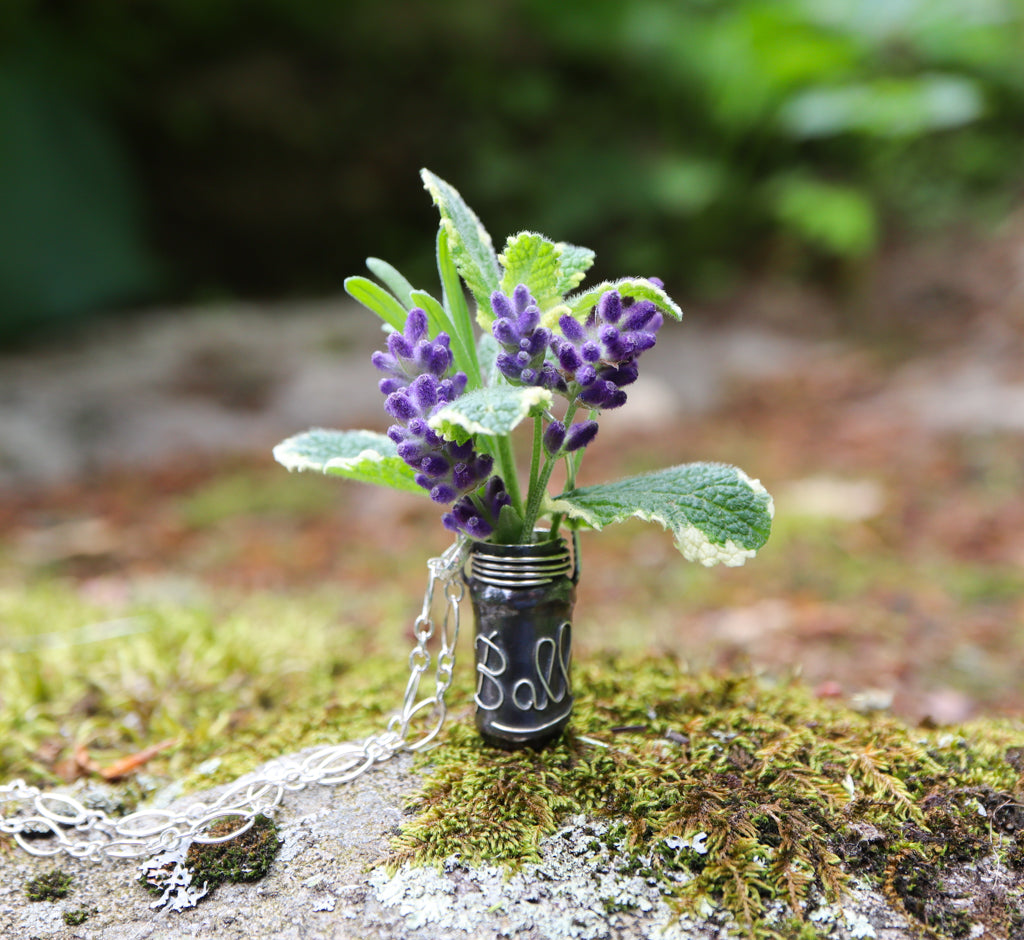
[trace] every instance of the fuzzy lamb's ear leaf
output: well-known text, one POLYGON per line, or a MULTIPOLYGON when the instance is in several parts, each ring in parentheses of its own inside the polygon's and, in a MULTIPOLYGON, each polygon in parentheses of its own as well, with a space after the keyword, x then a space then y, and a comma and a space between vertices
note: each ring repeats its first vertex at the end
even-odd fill
POLYGON ((481 309, 488 309, 491 294, 498 289, 500 269, 491 238, 477 216, 468 206, 455 188, 426 169, 421 169, 421 176, 425 186, 439 210, 442 223, 448 235, 448 243, 452 258, 459 272, 481 309))
POLYGON ((397 455, 396 445, 385 435, 369 431, 343 431, 320 429, 312 429, 282 441, 273 450, 274 458, 289 470, 321 472, 363 482, 386 486, 399 490, 423 494, 427 492, 415 482, 413 469, 397 455))
POLYGON ((727 566, 739 566, 754 555, 769 537, 774 509, 772 499, 762 485, 734 467, 710 463, 691 463, 619 481, 570 491, 549 502, 545 509, 563 514, 577 523, 597 529, 633 517, 658 523, 673 533, 677 548, 688 560, 711 566, 721 563, 727 566))
POLYGON ((428 425, 447 439, 463 440, 472 435, 503 436, 509 433, 537 407, 549 407, 552 401, 552 393, 548 390, 533 386, 516 387, 508 385, 498 385, 469 391, 441 409, 429 419, 428 425))
POLYGON ((683 312, 675 302, 660 288, 645 278, 626 278, 611 282, 604 282, 577 295, 568 297, 565 301, 574 317, 581 320, 585 319, 591 309, 605 293, 617 289, 623 298, 629 297, 635 300, 647 300, 652 302, 660 309, 678 320, 682 318, 683 312))
POLYGON ((500 284, 501 290, 510 297, 518 285, 525 284, 542 312, 561 301, 563 291, 558 290, 560 268, 558 246, 541 234, 530 232, 522 232, 509 236, 504 250, 498 258, 499 262, 504 268, 500 284))
POLYGON ((556 245, 559 250, 559 281, 557 285, 558 292, 560 297, 577 287, 593 263, 595 254, 591 249, 563 242, 556 245))
MULTIPOLYGON (((501 290, 509 297, 518 285, 525 283, 542 313, 562 304, 564 295, 578 285, 593 261, 594 253, 588 249, 566 243, 556 243, 538 233, 522 232, 508 238, 506 245, 498 260, 504 268, 501 280, 501 290)), ((494 319, 489 307, 485 317, 478 316, 486 327, 494 319)))

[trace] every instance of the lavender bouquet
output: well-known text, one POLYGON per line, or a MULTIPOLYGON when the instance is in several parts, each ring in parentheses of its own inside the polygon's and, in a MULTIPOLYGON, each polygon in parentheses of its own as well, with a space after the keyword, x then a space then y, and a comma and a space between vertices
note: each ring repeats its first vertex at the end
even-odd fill
POLYGON ((628 386, 638 378, 638 360, 654 343, 666 317, 678 319, 683 315, 657 278, 626 278, 577 291, 595 255, 589 250, 525 231, 509 237, 500 255, 495 253, 490 236, 454 188, 425 169, 422 178, 442 216, 436 247, 442 299, 415 288, 386 262, 369 258, 368 267, 381 283, 357 276, 345 280, 348 293, 382 319, 387 330, 386 349, 373 355, 386 411, 394 421, 387 433, 311 429, 276 446, 274 458, 291 470, 311 470, 425 495, 444 508, 443 526, 474 541, 518 545, 558 536, 562 527, 597 529, 634 516, 670 529, 683 556, 706 565, 741 565, 769 538, 773 506, 768 492, 739 469, 722 464, 691 463, 609 483, 577 488, 576 481, 582 455, 598 434, 600 413, 626 405, 628 386), (513 449, 513 431, 527 420, 533 424, 525 489, 513 449), (564 491, 550 495, 551 474, 561 461, 566 469, 564 491), (463 284, 476 304, 476 331, 463 284))

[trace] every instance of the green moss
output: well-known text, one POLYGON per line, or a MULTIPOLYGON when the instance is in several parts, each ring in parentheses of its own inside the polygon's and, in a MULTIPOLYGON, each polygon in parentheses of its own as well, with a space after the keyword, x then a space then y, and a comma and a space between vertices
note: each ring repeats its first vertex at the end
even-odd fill
POLYGON ((63 898, 68 895, 73 880, 72 876, 58 869, 31 879, 26 886, 27 899, 34 902, 43 901, 55 901, 63 898))
MULTIPOLYGON (((235 838, 225 842, 207 844, 193 843, 188 850, 186 857, 186 866, 193 871, 193 881, 198 884, 207 883, 211 889, 225 882, 252 882, 263 878, 267 873, 283 842, 279 838, 277 825, 273 820, 262 814, 257 814, 248 830, 235 838)), ((226 819, 208 828, 204 835, 210 838, 227 835, 238 827, 238 819, 226 819)))
POLYGON ((62 919, 67 926, 79 926, 87 920, 92 912, 82 909, 63 912, 62 919))
POLYGON ((392 862, 435 863, 457 852, 467 862, 498 862, 514 867, 539 859, 539 842, 573 814, 607 817, 622 823, 611 831, 612 844, 633 857, 637 873, 656 878, 682 909, 693 909, 706 897, 729 909, 753 936, 785 936, 765 920, 770 902, 782 901, 797 915, 817 891, 836 901, 854 874, 874 880, 895 903, 936 933, 957 937, 962 920, 934 886, 935 875, 954 863, 980 860, 995 851, 1014 858, 1020 849, 1011 834, 992 824, 998 813, 1021 798, 1021 773, 1006 756, 1022 730, 1008 723, 980 722, 951 733, 913 729, 889 717, 860 715, 837 704, 818 700, 797 683, 766 684, 748 676, 694 676, 681 671, 669 659, 596 660, 576 668, 575 686, 580 692, 570 734, 546 751, 501 752, 484 747, 468 720, 451 724, 444 745, 422 758, 432 769, 414 806, 418 816, 404 827, 395 844, 392 862), (666 851, 666 837, 690 838, 705 832, 707 852, 666 851), (693 876, 681 884, 669 875, 683 870, 693 876), (910 871, 921 872, 928 882, 905 877, 910 871))
POLYGON ((83 600, 69 583, 47 579, 0 589, 0 618, 7 632, 0 646, 0 682, 4 706, 0 711, 0 780, 22 777, 33 783, 57 783, 54 767, 81 743, 101 766, 168 738, 177 744, 146 765, 146 773, 184 778, 189 787, 203 787, 238 776, 265 760, 302 747, 354 738, 378 729, 386 713, 398 704, 408 668, 403 656, 394 655, 403 618, 378 599, 348 585, 293 595, 256 592, 244 598, 224 591, 216 601, 201 595, 171 603, 139 603, 126 611, 125 632, 117 636, 90 632, 88 625, 110 623, 112 614, 83 600), (213 774, 191 775, 192 770, 214 756, 221 762, 213 774), (367 627, 394 623, 385 633, 367 627))

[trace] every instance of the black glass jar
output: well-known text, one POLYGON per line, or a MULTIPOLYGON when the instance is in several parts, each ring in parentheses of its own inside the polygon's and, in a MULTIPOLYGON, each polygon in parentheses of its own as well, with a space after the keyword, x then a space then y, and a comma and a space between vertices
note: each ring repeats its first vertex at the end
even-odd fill
POLYGON ((547 539, 524 545, 496 545, 475 542, 470 554, 469 590, 476 623, 475 652, 477 679, 475 699, 477 728, 487 743, 504 748, 540 747, 558 737, 569 721, 573 705, 570 672, 573 610, 578 570, 564 538, 547 539))

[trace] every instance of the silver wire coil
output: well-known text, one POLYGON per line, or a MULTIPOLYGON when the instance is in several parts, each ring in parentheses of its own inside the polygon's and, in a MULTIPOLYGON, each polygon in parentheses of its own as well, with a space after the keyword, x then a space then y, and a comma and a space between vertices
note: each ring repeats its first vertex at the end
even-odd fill
POLYGON ((499 554, 503 546, 494 546, 495 552, 488 547, 476 546, 471 555, 471 575, 475 580, 498 587, 525 588, 547 585, 558 578, 568 576, 573 568, 571 554, 566 546, 553 553, 540 555, 534 554, 519 555, 499 554))

